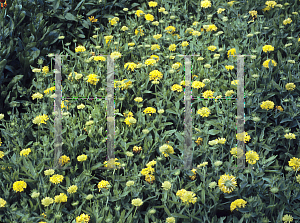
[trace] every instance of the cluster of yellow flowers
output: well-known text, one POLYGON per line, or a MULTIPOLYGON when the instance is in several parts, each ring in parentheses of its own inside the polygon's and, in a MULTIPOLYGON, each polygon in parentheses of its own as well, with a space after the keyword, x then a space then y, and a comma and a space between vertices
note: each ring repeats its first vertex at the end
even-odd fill
POLYGON ((111 168, 115 165, 119 166, 121 164, 119 162, 115 162, 119 159, 115 158, 115 160, 110 159, 112 160, 108 160, 110 161, 108 164, 108 161, 104 161, 103 165, 104 164, 105 164, 104 167, 108 167, 111 168))
POLYGON ((144 177, 145 175, 145 179, 147 182, 152 184, 154 182, 155 178, 155 176, 153 175, 155 171, 154 167, 153 169, 152 166, 156 165, 156 161, 153 160, 151 161, 147 164, 146 163, 147 168, 142 169, 141 173, 144 177))
POLYGON ((114 81, 114 88, 118 88, 117 87, 122 90, 127 89, 131 86, 132 86, 132 81, 131 81, 127 79, 123 79, 122 81, 114 81))
POLYGON ((159 148, 159 151, 166 157, 170 156, 168 155, 170 154, 174 154, 174 150, 172 146, 167 144, 165 144, 159 148))
POLYGON ((236 199, 235 201, 231 203, 230 208, 231 212, 235 209, 239 210, 237 209, 238 208, 236 207, 241 208, 243 207, 244 209, 247 202, 245 200, 241 199, 236 199))
POLYGON ((101 190, 101 188, 109 189, 106 187, 110 187, 110 183, 108 181, 102 180, 98 183, 99 193, 101 190))
POLYGON ((82 215, 76 217, 76 223, 83 223, 84 222, 85 223, 90 221, 90 216, 86 214, 82 213, 84 214, 80 214, 82 215))
POLYGON ((299 171, 300 169, 300 159, 298 158, 293 157, 291 160, 290 158, 289 165, 290 166, 292 167, 294 171, 299 171))
POLYGON ((197 200, 196 194, 191 191, 188 191, 184 189, 182 189, 177 191, 176 196, 179 196, 183 203, 184 202, 187 206, 190 202, 191 203, 195 204, 197 200))
POLYGON ((126 117, 124 121, 128 126, 130 126, 136 123, 136 119, 133 117, 133 113, 131 112, 130 112, 127 114, 124 113, 125 118, 126 117))
POLYGON ((140 153, 142 151, 142 147, 140 147, 134 146, 133 148, 133 152, 136 153, 140 153))

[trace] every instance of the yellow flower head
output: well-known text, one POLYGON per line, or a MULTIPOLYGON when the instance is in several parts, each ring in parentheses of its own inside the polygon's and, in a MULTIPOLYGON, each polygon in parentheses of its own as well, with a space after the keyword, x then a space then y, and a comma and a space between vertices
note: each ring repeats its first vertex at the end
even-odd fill
POLYGON ((250 150, 252 151, 248 151, 245 155, 246 157, 246 161, 251 164, 255 164, 257 160, 258 162, 259 158, 259 154, 258 156, 257 152, 250 150))

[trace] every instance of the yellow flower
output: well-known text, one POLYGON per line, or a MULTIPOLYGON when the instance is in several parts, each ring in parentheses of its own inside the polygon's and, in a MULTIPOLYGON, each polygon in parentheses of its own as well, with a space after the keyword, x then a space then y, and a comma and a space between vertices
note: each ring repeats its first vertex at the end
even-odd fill
POLYGON ((153 38, 158 39, 162 37, 162 34, 156 34, 158 35, 153 35, 153 38))
POLYGON ((131 69, 131 71, 135 71, 134 70, 137 66, 135 63, 131 62, 127 63, 124 65, 125 70, 127 66, 127 70, 131 69))
POLYGON ((139 97, 137 97, 133 100, 137 102, 142 102, 143 100, 143 98, 139 97))
POLYGON ((171 51, 175 51, 176 47, 176 45, 175 44, 171 44, 169 47, 170 52, 171 51))
POLYGON ((67 202, 67 195, 63 193, 60 193, 60 195, 55 196, 55 203, 58 203, 67 202))
POLYGON ((217 11, 218 14, 222 13, 222 12, 226 10, 223 8, 219 8, 217 11))
POLYGON ((133 148, 133 152, 136 153, 138 153, 142 151, 142 148, 140 147, 134 146, 133 148))
POLYGON ((111 184, 107 181, 103 180, 102 180, 98 183, 99 193, 101 190, 101 188, 109 189, 106 187, 111 184))
POLYGON ((116 20, 116 17, 112 19, 109 19, 109 23, 111 23, 111 25, 116 25, 118 20, 117 18, 116 20))
POLYGON ((251 137, 249 136, 247 132, 242 132, 244 133, 240 133, 236 134, 236 138, 240 141, 243 141, 243 139, 245 144, 247 142, 250 141, 251 137))
POLYGON ((238 85, 239 81, 240 80, 235 80, 230 82, 232 83, 230 84, 234 85, 238 85))
POLYGON ((82 215, 76 217, 76 223, 84 223, 82 222, 86 223, 90 221, 90 216, 83 213, 84 214, 80 214, 82 215))
POLYGON ((86 50, 86 48, 84 46, 80 45, 79 46, 75 48, 75 52, 85 52, 86 50))
POLYGON ((182 86, 178 85, 179 84, 174 84, 171 88, 172 91, 182 92, 182 86))
POLYGON ((44 66, 42 69, 43 73, 46 74, 49 72, 49 67, 48 66, 44 66))
POLYGON ((106 61, 106 58, 102 56, 95 56, 93 59, 96 61, 102 60, 100 61, 106 61))
POLYGON ((4 199, 0 198, 0 208, 5 207, 6 203, 7 203, 4 199))
POLYGON ((211 7, 211 2, 208 0, 205 0, 201 1, 201 6, 202 8, 206 8, 211 7))
POLYGON ((231 149, 230 152, 233 156, 235 158, 241 158, 243 154, 244 153, 242 149, 235 147, 231 149))
POLYGON ((200 89, 198 88, 204 88, 205 84, 203 82, 199 81, 193 81, 192 86, 192 88, 200 89))
POLYGON ((269 7, 275 8, 274 7, 277 3, 274 1, 266 1, 265 4, 269 7))
POLYGON ((257 152, 250 150, 252 151, 248 151, 245 155, 246 157, 246 161, 251 164, 255 164, 257 160, 258 162, 259 158, 259 154, 258 156, 257 152))
POLYGON ((49 175, 53 175, 54 174, 54 170, 52 169, 47 169, 49 170, 45 170, 44 173, 46 176, 49 175))
POLYGON ((165 8, 161 7, 160 6, 159 12, 164 12, 165 10, 165 8))
POLYGON ((199 144, 200 146, 201 142, 203 142, 203 138, 200 137, 199 136, 195 142, 196 142, 198 146, 199 144))
POLYGON ((129 44, 128 42, 128 46, 134 46, 136 44, 134 42, 130 42, 129 44))
POLYGON ((95 74, 90 74, 87 76, 88 80, 86 82, 90 83, 94 85, 96 85, 99 80, 97 79, 97 75, 95 74))
MULTIPOLYGON (((263 64, 263 65, 265 68, 269 68, 269 63, 271 60, 272 59, 270 59, 266 60, 263 64)), ((272 64, 275 66, 277 66, 277 63, 273 60, 272 60, 272 64)))
POLYGON ((225 144, 226 140, 225 138, 218 138, 218 144, 225 144))
POLYGON ((234 66, 230 65, 228 65, 224 67, 228 70, 230 70, 234 69, 234 66))
POLYGON ((132 117, 128 117, 123 121, 129 126, 130 126, 136 123, 136 119, 132 117))
POLYGON ((291 91, 295 89, 296 87, 297 86, 293 83, 289 83, 285 85, 286 89, 291 91))
POLYGON ((213 96, 214 92, 210 90, 205 91, 204 93, 202 93, 204 98, 213 98, 213 96))
POLYGON ((145 108, 143 112, 146 114, 149 114, 151 117, 151 113, 156 113, 156 109, 151 107, 147 107, 146 110, 145 108))
POLYGON ((217 48, 218 47, 212 45, 207 48, 207 49, 211 51, 215 51, 217 48))
POLYGON ((176 69, 181 68, 179 67, 183 65, 179 62, 176 62, 176 63, 172 65, 172 69, 176 69))
POLYGON ((273 51, 274 51, 274 47, 271 45, 264 45, 266 46, 262 46, 264 47, 262 48, 264 52, 273 51))
MULTIPOLYGON (((0 151, 0 159, 3 159, 4 155, 5 155, 3 151, 0 151)), ((0 138, 0 140, 1 140, 1 139, 0 138)), ((1 144, 0 143, 0 145, 1 145, 1 144)))
POLYGON ((145 19, 149 21, 153 21, 154 20, 154 16, 150 14, 146 14, 145 17, 145 19))
POLYGON ((151 46, 151 50, 153 50, 158 49, 159 51, 160 47, 158 44, 154 44, 151 46))
POLYGON ((64 177, 65 176, 61 175, 56 174, 51 177, 50 178, 50 182, 54 183, 55 184, 61 183, 63 181, 64 177))
POLYGON ((169 190, 171 188, 172 184, 168 181, 164 181, 164 184, 163 182, 161 187, 163 187, 163 190, 169 190))
POLYGON ((49 197, 47 197, 45 198, 40 202, 46 207, 47 207, 55 201, 51 198, 49 197))
POLYGON ((79 161, 82 162, 86 160, 87 159, 87 155, 83 154, 77 157, 78 162, 79 161))
POLYGON ((211 113, 209 108, 205 107, 203 107, 197 111, 197 114, 201 115, 203 117, 208 117, 210 114, 211 113))
POLYGON ((46 121, 49 120, 48 116, 44 114, 42 115, 44 116, 39 116, 35 117, 33 121, 31 121, 35 124, 36 124, 40 125, 41 123, 46 124, 45 120, 46 121))
POLYGON ((263 102, 262 103, 261 108, 263 109, 270 110, 268 109, 273 109, 274 107, 274 102, 268 100, 263 102))
POLYGON ((168 32, 166 33, 171 33, 175 32, 176 28, 173 26, 169 26, 164 29, 168 32))
POLYGON ((27 156, 31 151, 31 149, 29 148, 25 149, 24 149, 20 152, 20 156, 24 156, 27 157, 27 156))
POLYGON ((192 33, 193 36, 200 36, 202 34, 198 31, 194 30, 192 33))
POLYGON ((150 167, 156 165, 157 162, 154 160, 151 161, 146 164, 147 167, 150 167))
POLYGON ((149 66, 150 65, 152 65, 156 63, 156 60, 154 59, 147 59, 145 62, 145 64, 149 66))
POLYGON ((253 18, 253 19, 257 17, 257 11, 253 10, 251 11, 249 11, 249 13, 253 18))
POLYGON ((132 205, 137 206, 141 206, 143 203, 143 201, 139 198, 135 199, 132 200, 132 205))
POLYGON ((227 3, 229 6, 232 6, 235 1, 231 1, 227 3))
POLYGON ((151 1, 149 2, 148 3, 149 7, 156 7, 157 6, 157 2, 151 1))
POLYGON ((151 81, 152 80, 156 80, 154 81, 160 80, 163 76, 163 75, 160 71, 156 70, 152 71, 149 73, 149 80, 151 81))
POLYGON ((94 19, 94 16, 90 16, 92 17, 88 17, 91 22, 94 23, 92 22, 97 22, 98 20, 99 19, 94 19))
POLYGON ((153 175, 146 175, 145 177, 145 181, 147 181, 147 182, 152 184, 155 180, 155 176, 153 175))
POLYGON ((141 10, 137 10, 135 14, 139 17, 142 16, 140 15, 145 13, 141 10))
POLYGON ((280 106, 276 106, 276 109, 280 111, 283 111, 283 108, 280 106))
POLYGON ((135 31, 135 35, 136 35, 140 32, 141 37, 142 36, 146 35, 143 33, 143 31, 140 27, 138 32, 137 28, 135 31))
POLYGON ((295 171, 299 171, 300 169, 300 159, 298 158, 292 157, 294 158, 290 159, 289 164, 289 166, 293 167, 294 172, 295 171))
POLYGON ((113 36, 111 35, 109 36, 104 36, 105 41, 106 39, 106 44, 110 41, 112 40, 113 36))
POLYGON ((185 47, 189 45, 188 41, 183 41, 182 43, 182 47, 185 47))
POLYGON ((167 144, 165 144, 159 148, 159 151, 166 157, 170 156, 168 155, 170 154, 174 154, 174 150, 173 147, 167 144))
MULTIPOLYGON (((236 50, 237 49, 233 48, 229 50, 228 51, 228 57, 229 59, 229 55, 237 55, 236 54, 236 50)), ((235 57, 236 56, 234 56, 234 57, 235 57)))
MULTIPOLYGON (((4 118, 4 114, 1 113, 0 116, 0 120, 4 118)), ((1 143, 0 145, 1 147, 1 143)))
POLYGON ((168 217, 167 219, 166 217, 166 222, 169 223, 175 223, 175 218, 173 217, 168 217))
POLYGON ((225 174, 221 176, 220 177, 220 178, 218 182, 218 185, 221 191, 225 193, 230 193, 235 189, 237 184, 236 180, 234 176, 230 176, 230 175, 225 174))
POLYGON ((70 159, 68 156, 64 155, 59 158, 59 162, 60 162, 62 166, 65 164, 69 163, 70 159))
POLYGON ((235 92, 232 90, 230 90, 226 92, 225 95, 227 97, 231 97, 235 92))
POLYGON ((117 59, 121 57, 121 53, 119 52, 115 52, 111 53, 110 57, 113 59, 117 59))
POLYGON ((192 203, 195 204, 197 200, 196 194, 191 191, 187 191, 184 189, 179 190, 177 191, 176 196, 179 196, 183 203, 184 202, 186 204, 192 203))
POLYGON ((13 190, 16 192, 23 192, 25 188, 26 190, 27 186, 27 183, 23 181, 17 181, 15 182, 14 182, 13 186, 13 190))
POLYGON ((43 97, 43 95, 38 92, 34 94, 33 93, 32 98, 33 100, 37 98, 40 99, 44 98, 43 97))
POLYGON ((295 136, 295 134, 291 133, 287 134, 286 134, 283 136, 287 139, 296 139, 295 136))
POLYGON ((124 31, 126 31, 130 29, 126 26, 122 26, 121 30, 124 31))
MULTIPOLYGON (((213 24, 211 26, 210 24, 206 30, 207 32, 210 31, 217 31, 217 27, 213 24)), ((203 28, 204 28, 204 27, 203 26, 203 28)))
POLYGON ((236 199, 235 201, 231 203, 230 208, 231 212, 232 211, 235 209, 239 210, 237 209, 238 208, 236 207, 241 208, 243 207, 244 209, 247 202, 245 200, 241 199, 236 199))

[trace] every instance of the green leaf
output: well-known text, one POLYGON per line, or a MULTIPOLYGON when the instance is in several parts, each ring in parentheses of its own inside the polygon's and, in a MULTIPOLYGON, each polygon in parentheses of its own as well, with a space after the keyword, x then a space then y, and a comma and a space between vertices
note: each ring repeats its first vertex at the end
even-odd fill
POLYGON ((93 9, 87 13, 86 16, 89 16, 98 11, 100 11, 100 9, 93 9))
POLYGON ((180 133, 176 132, 175 133, 175 134, 177 138, 180 142, 184 142, 185 139, 184 138, 180 133))
POLYGON ((79 141, 85 140, 87 137, 87 135, 81 135, 75 139, 75 146, 77 146, 79 141))
POLYGON ((93 170, 98 169, 98 168, 103 166, 104 164, 100 162, 98 163, 92 167, 91 166, 91 170, 93 170))
POLYGON ((6 89, 10 89, 12 85, 13 86, 14 85, 22 79, 24 75, 18 75, 14 76, 14 77, 7 86, 6 89))
POLYGON ((82 23, 83 27, 86 27, 84 28, 89 29, 89 25, 87 21, 85 20, 83 20, 82 23))
POLYGON ((165 212, 169 215, 167 216, 172 216, 168 208, 164 205, 164 208, 165 212))
POLYGON ((77 19, 74 15, 70 13, 66 13, 65 19, 66 18, 68 20, 73 21, 77 21, 77 19))
POLYGON ((220 131, 215 129, 212 129, 208 131, 208 134, 212 135, 216 135, 220 133, 220 131))
POLYGON ((65 49, 74 59, 76 57, 75 53, 70 50, 66 48, 65 49))
POLYGON ((181 218, 188 219, 190 218, 181 214, 176 213, 172 213, 171 217, 172 216, 177 218, 181 218))
POLYGON ((81 0, 73 11, 76 11, 81 5, 85 0, 82 0, 82 2, 81 0))

